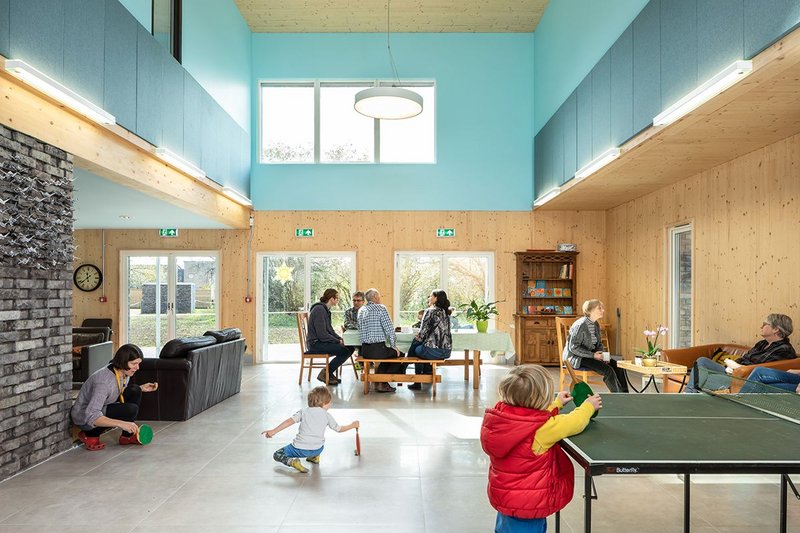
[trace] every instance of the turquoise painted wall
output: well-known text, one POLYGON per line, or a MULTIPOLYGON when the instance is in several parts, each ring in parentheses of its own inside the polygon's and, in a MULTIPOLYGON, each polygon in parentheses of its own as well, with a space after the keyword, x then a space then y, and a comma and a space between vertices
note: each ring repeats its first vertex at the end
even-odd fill
POLYGON ((251 32, 236 6, 233 0, 183 0, 183 24, 182 65, 201 85, 237 122, 245 131, 249 132, 252 118, 250 105, 251 99, 250 83, 251 79, 251 32))
MULTIPOLYGON (((253 116, 253 164, 251 176, 251 192, 256 210, 330 210, 337 209, 388 210, 530 210, 533 192, 533 34, 394 34, 392 38, 392 48, 401 79, 435 79, 437 86, 437 163, 425 165, 410 164, 402 165, 349 164, 335 165, 264 165, 257 162, 257 111, 253 116)), ((253 34, 253 82, 264 79, 370 79, 391 77, 384 34, 253 34)), ((258 109, 257 94, 254 90, 253 111, 258 109)))
POLYGON ((148 32, 152 32, 152 0, 119 0, 122 5, 127 9, 148 32))
POLYGON ((535 79, 534 102, 535 132, 538 132, 639 13, 649 0, 551 0, 535 32, 535 52, 534 59, 535 79))

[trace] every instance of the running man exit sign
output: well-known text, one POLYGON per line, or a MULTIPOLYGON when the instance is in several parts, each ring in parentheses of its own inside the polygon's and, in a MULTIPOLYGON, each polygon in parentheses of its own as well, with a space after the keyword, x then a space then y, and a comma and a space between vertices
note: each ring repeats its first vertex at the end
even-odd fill
POLYGON ((313 228, 296 228, 295 233, 295 237, 312 237, 314 236, 314 232, 313 228))
POLYGON ((455 229, 453 228, 437 228, 436 233, 436 237, 441 238, 450 238, 455 237, 455 229))
POLYGON ((178 229, 176 228, 162 228, 164 229, 159 229, 159 236, 162 237, 177 237, 178 235, 178 229))

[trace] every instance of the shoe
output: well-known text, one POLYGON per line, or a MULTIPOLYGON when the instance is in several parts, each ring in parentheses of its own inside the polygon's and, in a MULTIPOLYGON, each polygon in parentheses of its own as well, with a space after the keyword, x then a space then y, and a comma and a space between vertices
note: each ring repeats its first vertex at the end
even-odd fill
POLYGON ((302 465, 299 459, 295 458, 290 461, 289 465, 297 470, 302 473, 307 473, 310 471, 302 465))
POLYGON ((136 439, 135 435, 128 436, 120 435, 119 440, 120 441, 118 441, 120 445, 141 445, 141 443, 136 439))
POLYGON ((306 462, 307 461, 314 464, 320 464, 320 456, 318 455, 319 456, 314 456, 306 458, 306 462))
POLYGON ((418 382, 415 382, 408 386, 408 389, 411 390, 422 390, 422 384, 418 382))
POLYGON ((375 386, 375 391, 379 393, 390 393, 395 392, 395 388, 390 386, 388 383, 376 383, 375 386))
MULTIPOLYGON (((328 379, 328 385, 337 385, 341 382, 340 381, 339 379, 332 375, 330 375, 328 379)), ((324 369, 317 375, 317 380, 322 382, 325 383, 325 371, 324 369)))
POLYGON ((105 448, 105 444, 100 442, 99 437, 89 437, 82 431, 78 433, 78 438, 84 445, 86 450, 91 451, 97 451, 101 450, 105 448))

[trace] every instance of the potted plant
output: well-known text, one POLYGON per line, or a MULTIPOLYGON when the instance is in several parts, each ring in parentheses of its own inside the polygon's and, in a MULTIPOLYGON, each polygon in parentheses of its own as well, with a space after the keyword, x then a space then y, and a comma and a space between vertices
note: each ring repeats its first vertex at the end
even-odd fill
POLYGON ((466 319, 475 321, 477 330, 480 333, 486 333, 488 329, 488 322, 491 316, 496 316, 499 314, 497 309, 494 305, 500 301, 491 302, 483 304, 478 304, 474 299, 468 304, 463 304, 458 307, 466 309, 466 319))
POLYGON ((660 336, 664 335, 668 332, 668 328, 660 325, 654 330, 645 329, 643 333, 645 336, 647 344, 647 348, 636 348, 635 350, 642 359, 642 365, 650 367, 657 365, 657 359, 660 354, 660 348, 658 345, 658 340, 660 336))

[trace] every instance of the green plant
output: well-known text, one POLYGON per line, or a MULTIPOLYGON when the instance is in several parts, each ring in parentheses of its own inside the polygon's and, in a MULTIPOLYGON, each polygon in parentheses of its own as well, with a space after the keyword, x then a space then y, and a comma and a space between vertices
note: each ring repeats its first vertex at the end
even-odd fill
POLYGON ((483 304, 478 304, 474 299, 468 304, 463 304, 458 308, 462 309, 466 309, 466 317, 468 320, 481 321, 489 320, 491 316, 496 316, 500 314, 494 304, 502 302, 500 301, 491 302, 483 304))
POLYGON ((645 329, 643 332, 645 336, 647 344, 647 349, 637 348, 634 350, 644 358, 656 358, 661 348, 657 345, 659 336, 664 335, 668 332, 668 328, 660 325, 654 330, 645 329))

